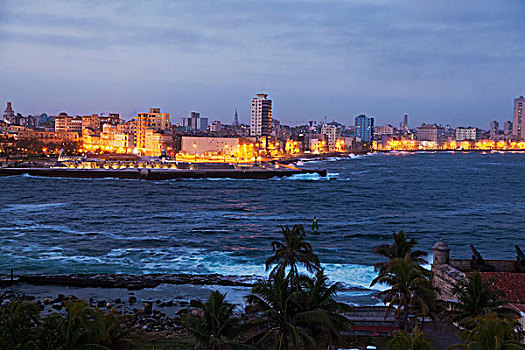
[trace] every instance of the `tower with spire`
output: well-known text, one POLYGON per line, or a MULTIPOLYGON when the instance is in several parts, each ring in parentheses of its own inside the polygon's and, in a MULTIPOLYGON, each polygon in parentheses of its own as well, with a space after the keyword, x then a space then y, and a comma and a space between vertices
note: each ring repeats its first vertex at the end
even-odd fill
POLYGON ((235 127, 239 126, 238 114, 237 109, 236 107, 235 111, 234 118, 233 126, 235 127))

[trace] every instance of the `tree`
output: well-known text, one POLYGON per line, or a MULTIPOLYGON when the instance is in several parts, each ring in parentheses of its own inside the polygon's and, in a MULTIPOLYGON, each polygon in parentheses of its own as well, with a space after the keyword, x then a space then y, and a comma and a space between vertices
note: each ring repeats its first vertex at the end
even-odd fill
POLYGON ((468 324, 471 319, 489 312, 495 312, 503 315, 511 311, 502 306, 509 302, 500 299, 504 293, 491 287, 486 281, 483 281, 481 274, 475 271, 466 278, 457 283, 452 292, 458 299, 458 302, 452 302, 450 305, 450 310, 449 314, 452 321, 464 326, 468 324))
MULTIPOLYGON (((405 258, 407 255, 409 259, 415 262, 420 265, 426 263, 425 257, 429 254, 425 252, 420 250, 413 250, 417 244, 417 240, 413 238, 409 239, 403 230, 397 232, 393 232, 392 237, 393 237, 393 241, 392 245, 384 244, 375 249, 375 253, 391 260, 397 258, 405 258)), ((375 266, 376 270, 380 270, 386 263, 377 263, 375 266)))
POLYGON ((338 291, 342 287, 340 283, 329 284, 328 278, 322 269, 316 273, 314 279, 304 275, 299 277, 299 281, 300 289, 298 293, 297 303, 300 311, 295 318, 296 324, 301 325, 307 329, 310 336, 321 342, 325 345, 338 343, 340 339, 340 331, 351 325, 351 321, 340 313, 347 311, 351 311, 351 307, 346 304, 336 301, 334 298, 338 291))
POLYGON ((234 339, 239 333, 239 319, 234 316, 235 305, 225 302, 225 298, 226 294, 222 294, 218 291, 214 291, 210 295, 208 299, 202 308, 202 316, 189 315, 183 321, 184 325, 188 330, 197 340, 197 348, 210 349, 221 349, 230 341, 234 339))
POLYGON ((281 226, 283 237, 283 241, 272 241, 273 254, 266 261, 266 271, 275 265, 270 275, 274 275, 278 272, 285 273, 286 269, 290 269, 288 276, 293 287, 295 287, 295 281, 298 275, 298 264, 304 266, 308 272, 313 272, 320 269, 320 263, 318 258, 314 253, 311 244, 305 241, 306 235, 303 225, 294 225, 291 231, 288 226, 281 226))
POLYGON ((117 349, 125 349, 130 347, 132 343, 131 339, 128 338, 129 332, 124 330, 122 326, 124 318, 125 317, 120 315, 113 309, 109 312, 104 313, 98 308, 94 310, 92 321, 88 325, 90 342, 106 349, 116 350, 117 349))
POLYGON ((390 345, 393 350, 430 350, 434 349, 432 343, 431 338, 425 337, 425 333, 417 326, 412 329, 411 333, 403 330, 396 333, 395 337, 389 341, 390 345))
POLYGON ((524 349, 525 346, 519 342, 523 335, 523 332, 518 321, 513 319, 507 318, 502 319, 494 312, 488 312, 488 313, 471 318, 466 329, 461 332, 461 336, 465 343, 463 344, 457 344, 452 347, 457 348, 477 350, 501 350, 524 349))
POLYGON ((35 304, 26 302, 11 301, 6 307, 0 308, 0 349, 24 350, 34 349, 38 349, 38 340, 36 336, 36 329, 38 325, 39 315, 40 312, 35 304))
POLYGON ((66 310, 65 314, 53 314, 46 318, 44 322, 41 341, 43 349, 65 349, 70 350, 79 348, 83 346, 90 346, 94 345, 91 341, 90 337, 91 333, 90 322, 95 316, 93 311, 84 301, 66 302, 66 310))
POLYGON ((279 269, 266 280, 260 280, 252 289, 252 293, 245 298, 247 302, 254 305, 262 314, 259 320, 252 322, 252 325, 259 330, 248 342, 262 348, 274 348, 280 350, 284 349, 288 350, 291 344, 293 349, 297 348, 298 342, 302 340, 315 347, 315 341, 309 336, 305 330, 298 327, 294 324, 294 320, 295 316, 298 312, 298 308, 295 302, 297 291, 292 288, 288 277, 285 277, 283 269, 279 269))
POLYGON ((402 327, 407 332, 409 328, 409 313, 411 308, 416 313, 420 315, 422 319, 427 316, 434 316, 434 312, 436 308, 436 289, 432 286, 431 277, 431 272, 423 269, 407 255, 405 258, 394 258, 388 264, 384 265, 378 276, 372 281, 371 286, 380 283, 388 285, 390 288, 379 293, 379 296, 383 298, 388 304, 385 316, 393 309, 395 309, 395 317, 399 319, 402 327))

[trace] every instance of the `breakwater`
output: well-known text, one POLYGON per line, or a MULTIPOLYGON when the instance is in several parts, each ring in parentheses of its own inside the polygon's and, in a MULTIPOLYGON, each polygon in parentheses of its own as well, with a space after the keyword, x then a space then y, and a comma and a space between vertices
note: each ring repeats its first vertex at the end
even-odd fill
POLYGON ((0 168, 0 176, 24 175, 48 177, 79 178, 107 178, 130 179, 155 180, 182 179, 230 178, 233 179, 269 179, 275 177, 283 177, 304 174, 317 174, 321 176, 326 176, 326 170, 298 169, 300 168, 263 168, 252 167, 241 169, 151 169, 147 168, 131 169, 127 168, 121 169, 88 169, 66 168, 0 168))

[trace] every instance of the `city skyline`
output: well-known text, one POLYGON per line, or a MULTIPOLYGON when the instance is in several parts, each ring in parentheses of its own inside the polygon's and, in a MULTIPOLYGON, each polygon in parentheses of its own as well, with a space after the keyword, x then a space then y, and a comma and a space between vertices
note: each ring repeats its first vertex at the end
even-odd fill
POLYGON ((15 110, 23 114, 50 113, 88 114, 97 111, 117 112, 124 116, 134 116, 152 106, 157 106, 175 116, 187 116, 193 110, 212 119, 231 123, 237 107, 241 123, 249 123, 250 107, 249 101, 255 93, 264 91, 274 98, 273 117, 288 125, 305 124, 308 120, 333 119, 349 124, 355 116, 362 114, 375 117, 377 124, 397 124, 407 112, 413 126, 426 122, 487 127, 492 120, 512 120, 512 99, 523 94, 524 53, 519 44, 525 33, 520 17, 525 9, 525 4, 520 1, 472 3, 445 2, 414 5, 408 2, 361 1, 320 3, 312 2, 261 3, 195 2, 191 4, 156 1, 140 5, 117 1, 84 3, 59 1, 25 3, 4 0, 0 6, 0 81, 0 100, 13 102, 15 110))

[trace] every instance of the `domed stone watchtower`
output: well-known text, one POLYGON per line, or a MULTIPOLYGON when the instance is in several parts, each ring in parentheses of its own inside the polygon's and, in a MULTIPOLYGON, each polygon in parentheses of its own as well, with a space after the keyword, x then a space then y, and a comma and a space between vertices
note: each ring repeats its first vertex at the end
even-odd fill
POLYGON ((444 239, 440 239, 440 241, 436 243, 433 247, 433 261, 432 265, 435 266, 449 263, 449 255, 450 249, 448 245, 442 240, 444 239))

